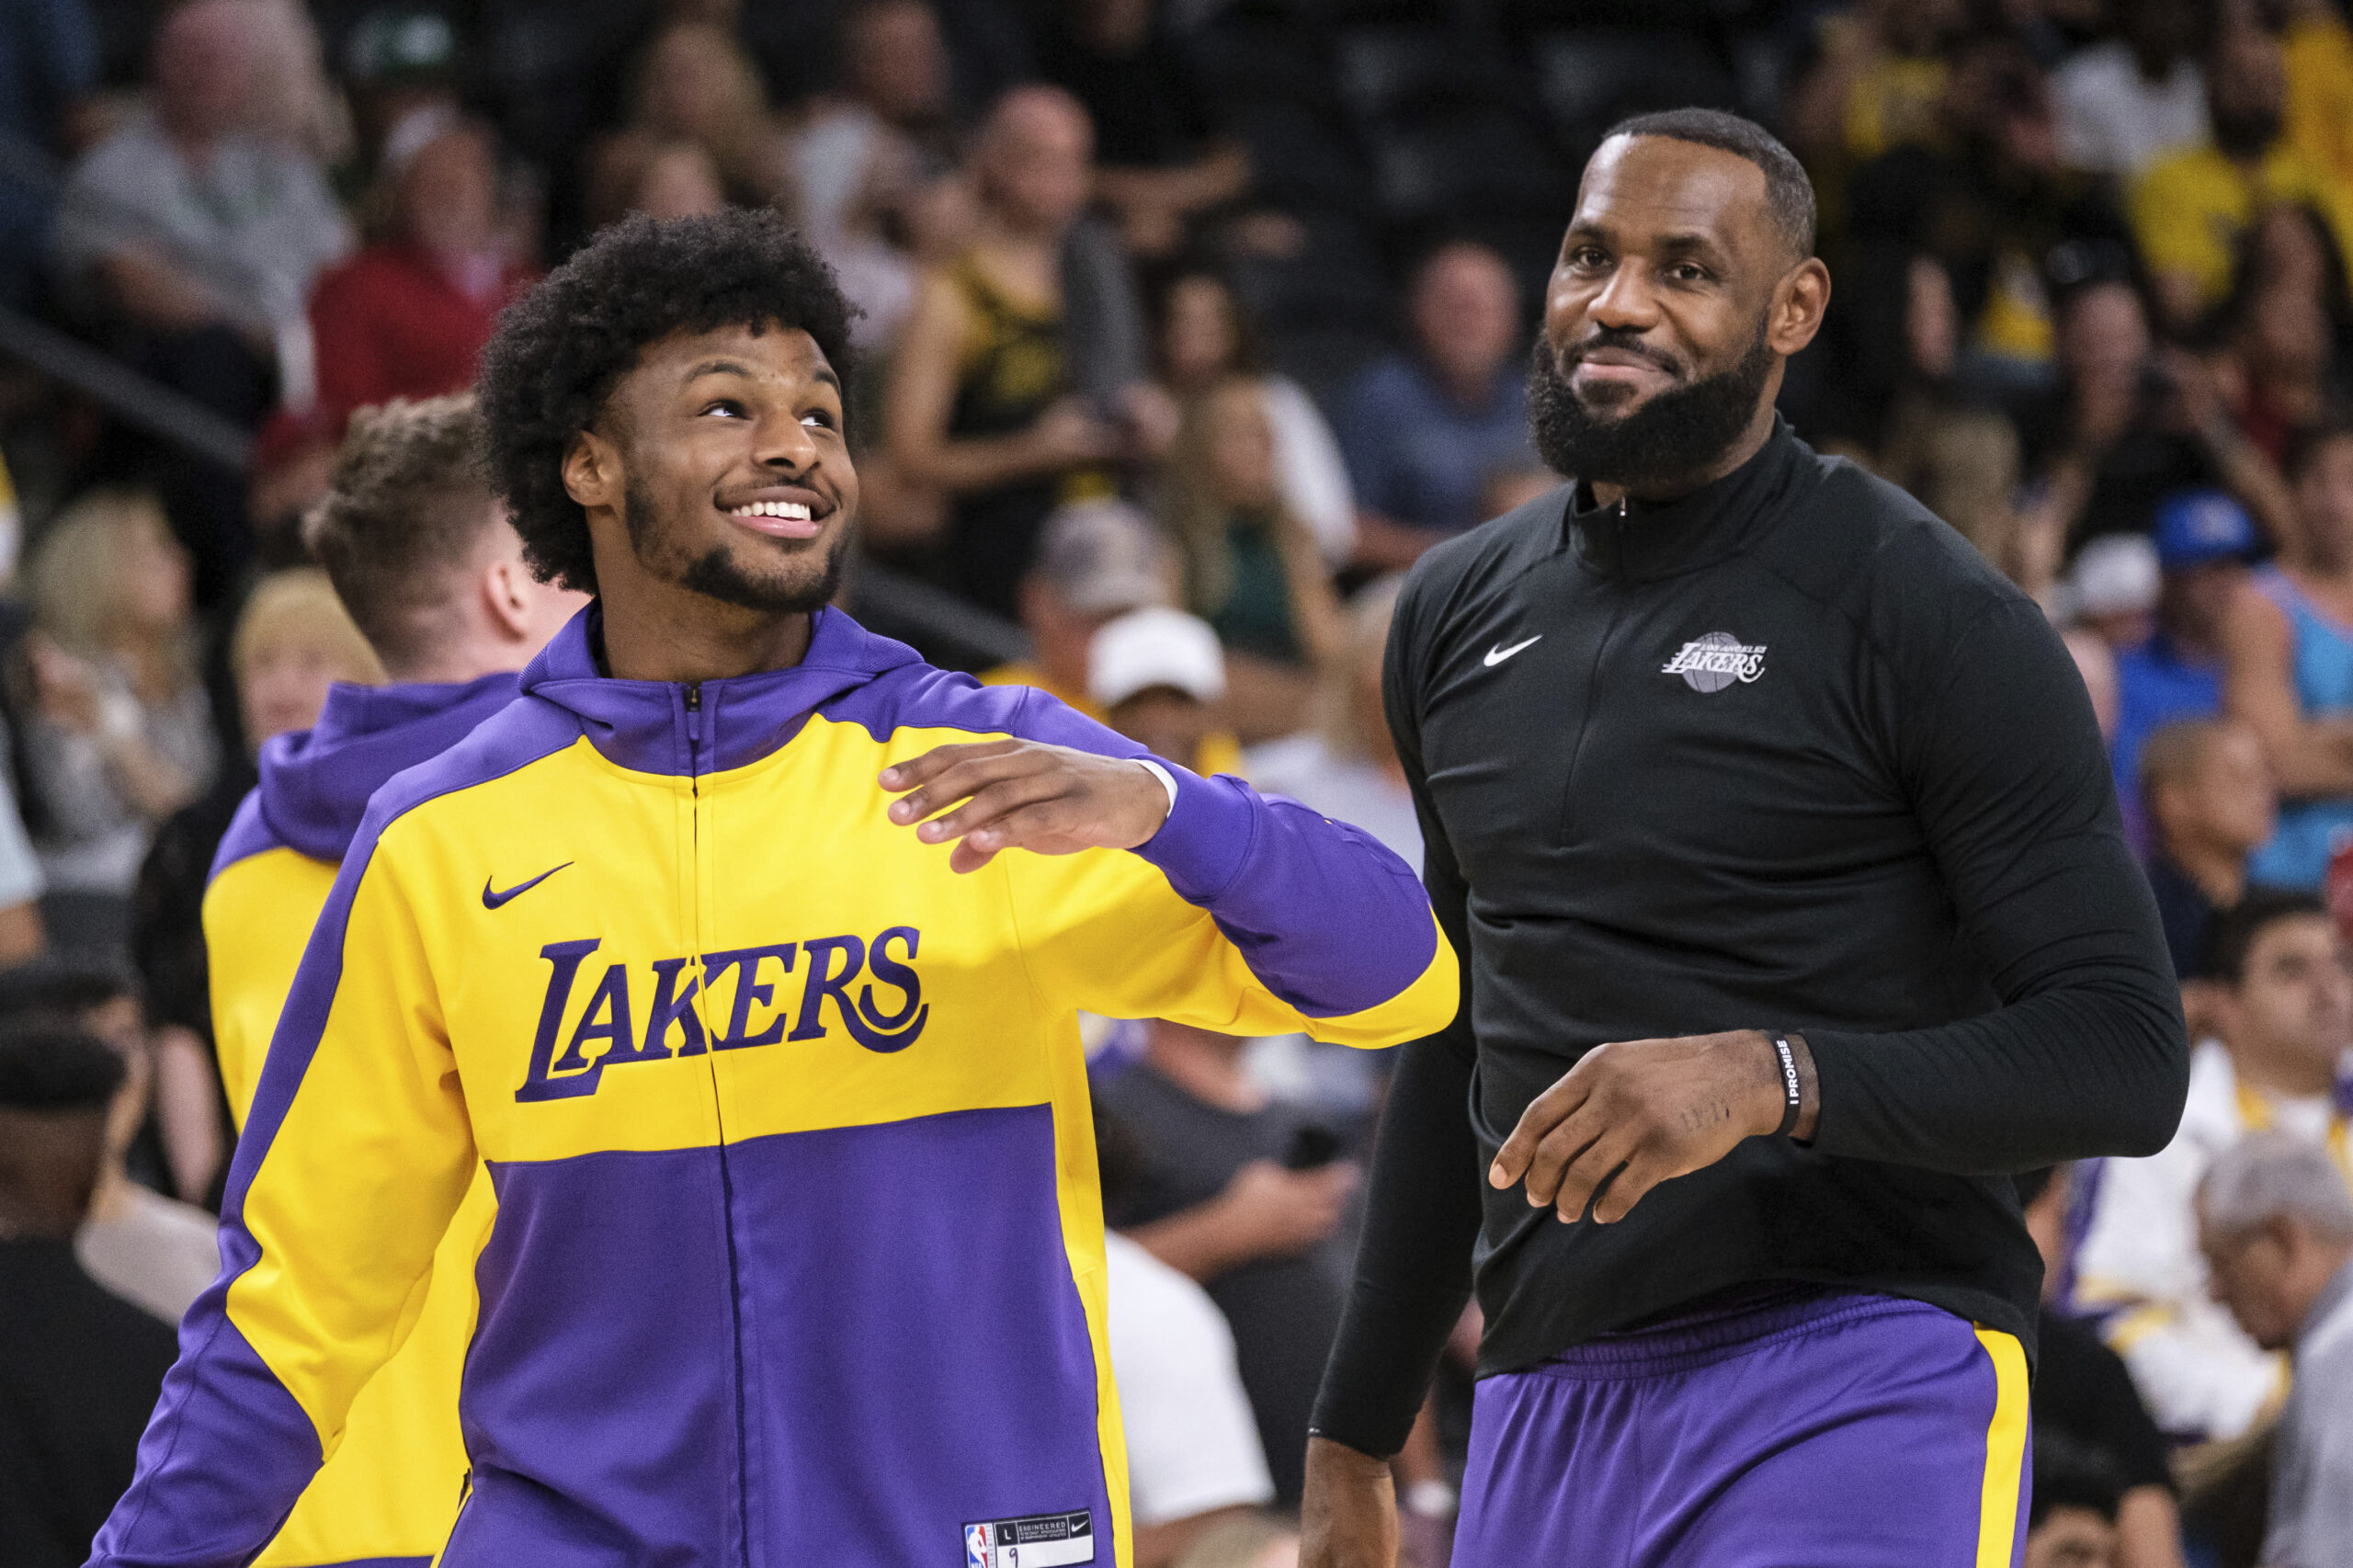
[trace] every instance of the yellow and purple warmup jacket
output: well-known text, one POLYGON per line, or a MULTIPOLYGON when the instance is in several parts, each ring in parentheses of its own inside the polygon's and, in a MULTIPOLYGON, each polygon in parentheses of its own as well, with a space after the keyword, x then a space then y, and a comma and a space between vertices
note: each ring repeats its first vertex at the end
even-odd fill
MULTIPOLYGON (((313 730, 273 738, 261 751, 259 785, 245 798, 217 854, 203 906, 214 1030, 224 1086, 238 1127, 244 1127, 270 1041, 317 917, 375 790, 398 773, 439 755, 520 694, 517 676, 499 673, 462 685, 335 686, 313 730)), ((460 1366, 476 1314, 472 1267, 495 1214, 490 1182, 479 1170, 438 1250, 423 1308, 409 1338, 353 1399, 339 1446, 256 1562, 256 1568, 310 1568, 324 1564, 422 1568, 438 1550, 455 1516, 468 1465, 456 1412, 460 1366)))
POLYGON ((1077 1012, 1170 1018, 1238 1035, 1290 1030, 1372 1047, 1431 1033, 1456 1010, 1457 966, 1411 870, 1364 834, 1229 779, 1183 773, 1167 823, 1136 852, 1005 853, 971 876, 887 817, 877 773, 942 744, 1015 735, 1131 757, 1141 750, 1029 688, 984 688, 824 610, 799 667, 692 687, 600 677, 592 608, 526 671, 523 699, 376 794, 302 959, 233 1166, 222 1219, 223 1276, 192 1308, 131 1485, 96 1542, 94 1564, 230 1568, 258 1550, 342 1436, 354 1395, 416 1322, 438 1244, 480 1159, 496 1187, 496 1221, 472 1265, 480 1302, 458 1403, 472 1482, 440 1560, 450 1568, 550 1564, 1027 1568, 1130 1562, 1123 1450, 1108 1355, 1100 1212, 1077 1012))

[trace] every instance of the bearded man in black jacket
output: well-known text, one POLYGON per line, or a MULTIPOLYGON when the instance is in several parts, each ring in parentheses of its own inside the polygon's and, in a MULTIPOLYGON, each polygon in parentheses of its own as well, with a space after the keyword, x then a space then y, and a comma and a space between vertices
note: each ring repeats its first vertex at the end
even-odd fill
POLYGON ((1687 109, 1625 122, 1589 162, 1554 273, 1529 387, 1538 449, 1572 483, 1425 556, 1401 596, 1388 655, 1386 703, 1427 839, 1427 884, 1464 963, 1465 1005, 1448 1032, 1408 1047, 1383 1118, 1358 1273, 1315 1415, 1305 1505, 1307 1568, 1388 1568, 1396 1528, 1386 1472, 1474 1278, 1485 1324, 1456 1568, 1603 1562, 1639 1568, 1984 1568, 2014 1561, 2026 1505, 2027 1389, 2041 1267, 2008 1175, 2080 1156, 2153 1154, 2171 1138, 2186 1095, 2188 1050, 2158 918, 2124 841, 2091 706, 2066 653, 2036 608, 1903 492, 1805 447, 1773 411, 1785 361, 1815 335, 1829 296, 1805 174, 1778 141, 1734 116, 1687 109))

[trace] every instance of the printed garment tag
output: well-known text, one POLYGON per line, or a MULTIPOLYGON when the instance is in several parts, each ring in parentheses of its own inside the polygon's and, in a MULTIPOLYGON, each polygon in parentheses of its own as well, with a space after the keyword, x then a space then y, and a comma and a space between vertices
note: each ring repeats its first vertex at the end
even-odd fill
POLYGON ((1088 1563, 1095 1560, 1091 1509, 968 1524, 963 1528, 967 1568, 1053 1568, 1057 1565, 1088 1563))

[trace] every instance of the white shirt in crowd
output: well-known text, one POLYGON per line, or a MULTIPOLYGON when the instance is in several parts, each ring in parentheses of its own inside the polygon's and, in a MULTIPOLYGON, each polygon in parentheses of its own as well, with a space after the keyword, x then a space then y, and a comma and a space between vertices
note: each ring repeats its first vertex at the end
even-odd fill
POLYGON ((1327 562, 1337 567, 1355 554, 1357 540, 1353 490, 1336 436, 1309 394, 1297 382, 1279 374, 1263 377, 1262 385, 1274 442, 1279 481, 1285 504, 1313 535, 1327 562))
POLYGON ((1253 1415, 1238 1374, 1233 1335, 1222 1314, 1198 1284, 1122 1234, 1106 1235, 1109 1312, 1108 1341, 1126 1435, 1133 1518, 1138 1527, 1151 1527, 1219 1509, 1265 1504, 1274 1495, 1253 1415))
POLYGON ((2060 67, 2053 79, 2062 156, 2071 167, 2130 178, 2165 153, 2204 143, 2211 135, 2201 71, 2193 61, 2177 61, 2162 83, 2143 79, 2130 46, 2120 41, 2107 41, 2080 50, 2060 67))
POLYGON ((2296 1100, 2265 1096, 2238 1084, 2229 1053, 2219 1041, 2207 1040, 2195 1050, 2184 1118, 2173 1142, 2155 1157, 2104 1160, 2098 1166, 2090 1222, 2075 1259, 2075 1305, 2107 1314, 2106 1337, 2124 1360, 2158 1426, 2169 1434, 2220 1438, 2240 1436, 2284 1384, 2284 1360, 2257 1348, 2208 1291, 2208 1274, 2197 1239, 2196 1190, 2214 1159, 2252 1131, 2277 1131, 2326 1144, 2343 1165, 2347 1158, 2346 1120, 2325 1096, 2296 1100))
POLYGON ((1409 789, 1367 759, 1339 755, 1319 733, 1305 732, 1268 742, 1251 750, 1246 758, 1247 776, 1260 791, 1292 797, 1327 818, 1350 824, 1371 835, 1419 874, 1423 865, 1423 843, 1409 789))
POLYGON ((212 1282, 220 1268, 216 1220, 203 1210, 126 1181, 112 1192, 113 1200, 85 1223, 76 1237, 75 1253, 84 1268, 100 1286, 176 1327, 198 1294, 212 1282))

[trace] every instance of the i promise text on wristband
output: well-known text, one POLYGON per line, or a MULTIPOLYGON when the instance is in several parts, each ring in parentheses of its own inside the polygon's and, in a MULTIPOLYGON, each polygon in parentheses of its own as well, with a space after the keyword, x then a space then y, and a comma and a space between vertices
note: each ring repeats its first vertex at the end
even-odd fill
POLYGON ((1802 1083, 1794 1051, 1786 1034, 1774 1032, 1769 1037, 1777 1060, 1784 1094, 1784 1108, 1782 1116, 1774 1136, 1786 1138, 1793 1132, 1799 1121, 1802 1107, 1802 1083))

